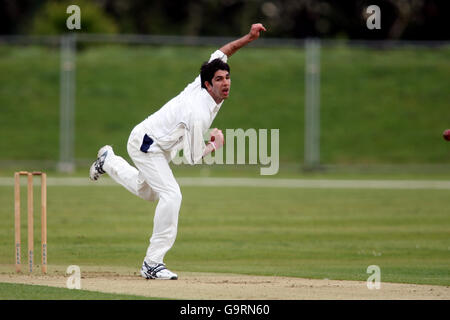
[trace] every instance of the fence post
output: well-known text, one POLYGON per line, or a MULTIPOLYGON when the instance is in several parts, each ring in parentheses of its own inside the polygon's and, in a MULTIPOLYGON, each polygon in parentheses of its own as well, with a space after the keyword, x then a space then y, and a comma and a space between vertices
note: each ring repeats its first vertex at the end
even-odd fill
POLYGON ((76 40, 76 34, 61 35, 60 60, 60 138, 59 147, 60 151, 59 158, 59 162, 57 168, 59 172, 72 172, 75 170, 74 149, 74 132, 75 114, 74 110, 75 106, 75 78, 76 40))
POLYGON ((320 40, 316 39, 307 39, 305 42, 305 118, 304 151, 304 169, 309 170, 319 169, 320 161, 320 40))

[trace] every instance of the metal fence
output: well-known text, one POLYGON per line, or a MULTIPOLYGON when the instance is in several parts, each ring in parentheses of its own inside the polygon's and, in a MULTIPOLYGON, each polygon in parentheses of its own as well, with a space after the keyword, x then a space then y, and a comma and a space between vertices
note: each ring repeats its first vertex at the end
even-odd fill
MULTIPOLYGON (((59 140, 59 158, 57 169, 63 172, 71 172, 76 168, 75 144, 75 127, 74 123, 76 103, 75 99, 76 85, 76 66, 77 44, 82 43, 122 44, 137 45, 180 46, 219 46, 235 39, 226 37, 197 37, 142 35, 107 35, 85 34, 70 34, 61 36, 0 36, 0 46, 5 44, 14 45, 28 45, 33 44, 60 47, 60 90, 59 95, 60 99, 59 140)), ((450 42, 436 42, 432 41, 424 42, 388 41, 357 41, 306 39, 261 39, 249 45, 252 47, 287 48, 300 48, 305 51, 304 88, 298 88, 304 91, 304 100, 298 100, 298 108, 304 107, 304 122, 303 159, 298 159, 305 168, 316 168, 321 166, 320 141, 321 131, 320 127, 321 77, 321 50, 325 47, 341 46, 385 49, 407 47, 438 47, 448 46, 450 42)))

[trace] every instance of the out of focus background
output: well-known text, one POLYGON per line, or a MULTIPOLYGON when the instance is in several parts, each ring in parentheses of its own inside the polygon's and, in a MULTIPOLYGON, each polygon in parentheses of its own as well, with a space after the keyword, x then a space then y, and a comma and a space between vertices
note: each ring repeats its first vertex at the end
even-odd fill
MULTIPOLYGON (((434 174, 450 174, 450 144, 442 139, 442 132, 450 126, 450 49, 448 21, 443 1, 433 0, 339 1, 281 0, 123 1, 119 0, 71 1, 40 0, 30 1, 2 0, 0 11, 0 171, 24 168, 65 172, 86 171, 102 144, 113 144, 117 153, 127 158, 126 145, 129 133, 133 127, 177 94, 197 76, 200 64, 218 47, 247 33, 252 23, 261 22, 269 29, 260 39, 230 58, 233 83, 231 95, 212 126, 222 128, 280 129, 280 174, 288 176, 300 172, 329 171, 426 172, 434 174), (73 12, 66 13, 68 6, 74 4, 80 7, 80 29, 68 30, 66 22, 73 12), (379 29, 369 29, 367 21, 372 14, 366 10, 372 4, 380 8, 379 29)), ((240 165, 233 169, 259 173, 258 166, 240 165)), ((205 172, 228 169, 226 165, 208 167, 205 172)))

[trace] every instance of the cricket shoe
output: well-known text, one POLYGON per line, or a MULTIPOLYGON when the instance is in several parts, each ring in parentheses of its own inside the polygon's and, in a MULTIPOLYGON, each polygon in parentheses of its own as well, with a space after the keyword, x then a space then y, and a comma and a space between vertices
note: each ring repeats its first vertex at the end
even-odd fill
POLYGON ((144 260, 140 273, 141 271, 141 276, 147 279, 173 280, 177 280, 178 278, 177 274, 174 273, 167 269, 163 263, 153 264, 151 265, 147 264, 144 260))
POLYGON ((103 166, 107 157, 114 154, 112 147, 108 145, 104 145, 98 152, 98 157, 96 161, 91 165, 90 170, 89 176, 91 180, 95 181, 98 180, 101 175, 105 173, 103 166))

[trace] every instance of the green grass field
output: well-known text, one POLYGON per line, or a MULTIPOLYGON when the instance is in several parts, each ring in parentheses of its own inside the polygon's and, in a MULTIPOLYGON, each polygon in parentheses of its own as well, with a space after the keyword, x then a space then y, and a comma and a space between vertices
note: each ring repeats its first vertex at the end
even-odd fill
POLYGON ((128 295, 110 294, 84 290, 73 290, 69 289, 35 285, 14 284, 6 283, 0 283, 0 300, 33 300, 37 299, 40 300, 145 300, 154 299, 138 296, 128 295))
MULTIPOLYGON (((165 262, 176 271, 211 272, 357 280, 366 281, 368 265, 379 265, 382 271, 382 281, 424 284, 450 285, 450 243, 450 216, 448 210, 450 203, 447 190, 296 189, 244 187, 226 188, 182 187, 183 202, 180 214, 178 237, 174 247, 167 255, 165 262)), ((120 187, 58 187, 48 186, 48 257, 50 265, 110 266, 115 267, 139 268, 148 245, 155 204, 142 201, 120 187)), ((0 187, 0 230, 0 264, 13 264, 13 187, 0 187)), ((24 225, 22 242, 26 243, 26 230, 24 225)), ((36 231, 35 236, 38 244, 40 233, 36 231)), ((37 247, 35 257, 41 255, 37 247)))
MULTIPOLYGON (((448 83, 450 48, 373 50, 358 48, 335 47, 323 49, 321 55, 321 159, 324 164, 450 164, 450 149, 440 135, 449 126, 448 105, 450 98, 448 83)), ((87 47, 78 52, 76 63, 76 156, 78 160, 91 159, 101 145, 113 144, 119 154, 126 154, 126 141, 132 128, 174 96, 196 77, 200 65, 215 48, 104 45, 87 47)), ((300 49, 245 48, 230 58, 232 77, 231 99, 227 100, 213 125, 222 128, 280 128, 280 160, 286 163, 297 163, 303 161, 304 111, 304 51, 300 49)), ((59 50, 33 46, 23 47, 0 46, 0 125, 3 135, 9 138, 0 140, 1 160, 57 160, 59 155, 59 50)))

